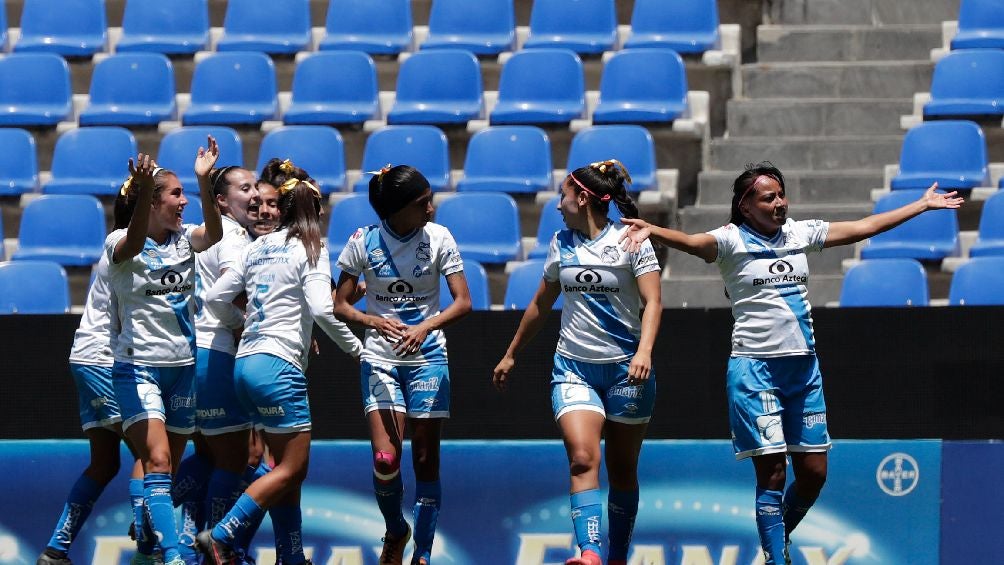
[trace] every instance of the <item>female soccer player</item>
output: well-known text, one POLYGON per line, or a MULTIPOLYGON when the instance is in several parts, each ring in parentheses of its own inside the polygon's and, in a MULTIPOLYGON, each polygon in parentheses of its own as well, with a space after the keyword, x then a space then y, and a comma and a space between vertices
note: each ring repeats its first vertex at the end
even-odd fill
POLYGON ((718 264, 735 317, 727 379, 730 422, 736 459, 752 458, 756 479, 756 521, 767 564, 789 563, 787 547, 791 533, 815 501, 826 479, 829 442, 820 371, 815 353, 811 314, 807 297, 808 268, 805 254, 831 247, 855 243, 892 228, 930 209, 958 208, 963 202, 954 191, 946 194, 935 193, 935 182, 918 201, 891 211, 848 222, 795 221, 787 217, 788 206, 782 173, 768 162, 750 166, 734 180, 730 223, 711 232, 690 235, 635 219, 622 220, 629 226, 622 237, 628 250, 650 239, 718 264), (786 456, 790 456, 795 479, 785 492, 786 456))
POLYGON ((238 396, 246 411, 253 413, 256 427, 264 430, 264 440, 276 462, 273 469, 253 482, 221 521, 211 530, 202 531, 197 539, 200 549, 217 565, 238 563, 239 555, 235 550, 250 528, 257 526, 266 510, 271 514, 281 564, 294 565, 306 563, 301 540, 300 488, 307 472, 311 424, 304 371, 314 321, 345 352, 357 358, 363 346, 346 325, 335 319, 331 300, 329 259, 322 245, 319 224, 321 192, 310 182, 291 179, 279 187, 280 229, 259 238, 245 248, 241 259, 222 275, 207 294, 207 307, 217 312, 226 310, 240 293, 247 292, 248 311, 234 369, 238 396))
POLYGON ((441 499, 439 469, 442 420, 450 415, 450 381, 445 338, 442 329, 471 311, 470 295, 463 272, 463 263, 452 235, 445 227, 432 222, 432 193, 428 180, 416 169, 407 165, 387 166, 372 177, 369 184, 369 200, 382 223, 359 228, 347 243, 337 262, 342 272, 336 293, 336 314, 344 320, 367 326, 361 369, 361 384, 374 458, 374 486, 378 505, 387 523, 380 563, 401 563, 411 530, 402 513, 403 486, 399 472, 406 416, 412 427, 412 461, 416 476, 413 564, 429 564, 441 499), (440 275, 444 275, 455 302, 440 313, 440 275), (366 282, 367 314, 354 307, 361 275, 366 282))
POLYGON ((221 219, 206 176, 219 154, 214 138, 208 138, 208 150, 200 148, 195 165, 205 217, 203 226, 182 225, 182 211, 188 202, 175 173, 155 167, 151 156, 142 154, 128 164, 132 178, 123 185, 122 195, 133 210, 128 228, 114 231, 106 238, 105 251, 109 259, 109 280, 116 302, 113 339, 114 364, 112 372, 115 395, 121 410, 125 435, 135 447, 145 467, 144 502, 167 565, 184 565, 178 549, 178 536, 173 513, 171 473, 175 470, 188 435, 194 430, 194 389, 195 340, 191 299, 195 284, 195 252, 205 251, 222 238, 221 219))
POLYGON ((626 191, 630 176, 617 160, 607 160, 574 170, 563 182, 558 206, 568 229, 557 232, 551 242, 541 284, 523 316, 511 344, 494 371, 494 386, 504 390, 515 366, 515 356, 541 328, 559 293, 564 293, 561 327, 551 380, 552 407, 566 447, 571 477, 570 499, 572 521, 581 556, 567 560, 567 564, 600 565, 600 529, 602 506, 599 488, 600 440, 605 435, 605 463, 611 486, 608 499, 610 517, 608 564, 625 565, 639 500, 637 466, 644 434, 653 409, 656 389, 651 356, 662 313, 659 263, 650 244, 642 244, 632 253, 621 252, 619 241, 627 228, 611 224, 606 215, 612 201, 626 218, 637 218, 637 207, 626 191))

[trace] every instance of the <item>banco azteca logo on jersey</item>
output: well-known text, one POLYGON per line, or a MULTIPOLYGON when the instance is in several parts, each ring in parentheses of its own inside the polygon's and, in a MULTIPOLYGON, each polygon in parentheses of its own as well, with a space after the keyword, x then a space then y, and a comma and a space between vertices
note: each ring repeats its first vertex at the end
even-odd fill
POLYGON ((412 285, 406 281, 402 279, 398 279, 390 284, 388 287, 388 291, 395 294, 408 293, 414 292, 414 289, 412 285))
POLYGON ((146 296, 161 296, 173 293, 184 293, 192 290, 194 286, 192 282, 185 282, 184 277, 181 273, 172 269, 168 269, 158 278, 161 288, 157 289, 148 289, 144 292, 146 296))
POLYGON ((766 270, 769 273, 765 276, 754 276, 752 283, 756 286, 784 284, 804 284, 808 282, 808 276, 806 272, 797 273, 795 268, 790 261, 782 259, 778 259, 770 263, 766 270))
POLYGON ((604 276, 599 272, 590 268, 583 268, 573 273, 573 279, 576 284, 571 284, 567 283, 563 285, 563 291, 568 292, 597 293, 618 293, 620 289, 619 286, 610 286, 604 283, 604 276))

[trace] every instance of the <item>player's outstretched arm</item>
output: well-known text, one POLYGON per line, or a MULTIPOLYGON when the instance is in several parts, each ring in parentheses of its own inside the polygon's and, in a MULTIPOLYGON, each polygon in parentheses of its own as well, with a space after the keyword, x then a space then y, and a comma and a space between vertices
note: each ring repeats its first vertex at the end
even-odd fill
POLYGON ((493 385, 502 392, 506 389, 510 374, 515 365, 515 355, 535 336, 546 321, 548 314, 561 291, 560 284, 556 281, 548 281, 543 278, 532 300, 525 311, 517 330, 505 354, 493 371, 493 385))
POLYGON ((709 234, 704 233, 696 234, 689 234, 668 228, 653 225, 639 218, 622 218, 621 222, 629 227, 621 237, 622 247, 625 251, 637 252, 644 241, 650 239, 656 242, 701 258, 710 263, 716 259, 718 251, 716 239, 709 234))
POLYGON ((868 238, 893 228, 920 214, 929 210, 944 209, 958 209, 965 200, 958 196, 956 191, 945 193, 936 193, 937 185, 935 181, 918 200, 893 210, 869 216, 860 220, 845 222, 834 222, 830 224, 824 247, 832 247, 854 243, 868 238))

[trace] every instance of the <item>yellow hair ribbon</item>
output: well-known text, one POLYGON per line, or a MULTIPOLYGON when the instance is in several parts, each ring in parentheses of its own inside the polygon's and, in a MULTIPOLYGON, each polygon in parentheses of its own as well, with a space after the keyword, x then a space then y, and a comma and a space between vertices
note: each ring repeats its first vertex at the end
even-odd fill
POLYGON ((122 184, 119 193, 122 197, 127 195, 132 184, 133 178, 131 174, 122 184))
POLYGON ((387 163, 385 166, 378 170, 372 171, 367 171, 365 174, 377 175, 378 179, 391 170, 394 166, 390 163, 387 163))
POLYGON ((316 198, 320 199, 322 196, 320 190, 312 183, 306 180, 303 180, 292 178, 284 182, 278 189, 279 193, 283 195, 295 188, 297 184, 302 183, 309 187, 314 193, 316 198))
POLYGON ((589 165, 590 167, 598 170, 602 174, 606 174, 608 169, 613 169, 620 168, 626 180, 629 184, 633 182, 626 167, 618 159, 609 159, 607 160, 594 162, 589 165))
POLYGON ((292 174, 294 171, 294 165, 290 159, 285 159, 279 166, 280 171, 288 175, 292 174))

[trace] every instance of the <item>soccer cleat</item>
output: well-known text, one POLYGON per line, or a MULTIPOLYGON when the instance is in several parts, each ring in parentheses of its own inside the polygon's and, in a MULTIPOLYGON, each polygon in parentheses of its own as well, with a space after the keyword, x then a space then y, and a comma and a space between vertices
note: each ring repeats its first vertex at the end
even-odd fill
POLYGON ((242 561, 237 553, 230 547, 212 538, 211 530, 204 530, 196 535, 196 545, 199 550, 207 556, 210 565, 240 565, 242 561))
POLYGON ((67 555, 47 547, 46 549, 38 558, 35 565, 73 565, 72 562, 67 555))
POLYGON ((383 547, 379 562, 382 565, 401 565, 403 561, 403 555, 406 547, 411 537, 411 528, 406 524, 407 529, 404 534, 399 537, 392 537, 388 531, 382 539, 383 547))
POLYGON ((602 561, 599 555, 595 551, 587 550, 582 552, 581 557, 574 557, 566 561, 564 565, 602 565, 602 561))

